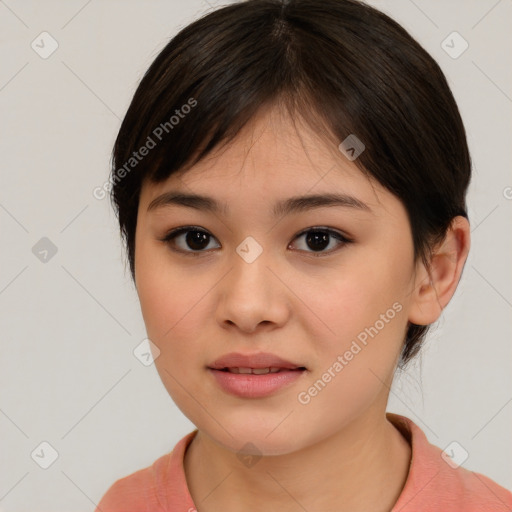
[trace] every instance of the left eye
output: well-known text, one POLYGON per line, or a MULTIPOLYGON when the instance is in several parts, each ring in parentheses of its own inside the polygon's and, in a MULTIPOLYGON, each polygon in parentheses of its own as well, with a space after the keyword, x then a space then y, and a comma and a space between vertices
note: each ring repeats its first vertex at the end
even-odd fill
MULTIPOLYGON (((160 240, 168 245, 172 250, 194 256, 204 253, 209 244, 210 238, 215 238, 209 232, 197 227, 190 226, 177 228, 168 233, 160 240), (181 241, 192 250, 188 250, 185 246, 179 246, 179 241, 181 241), (177 244, 178 249, 174 248, 177 244)), ((338 240, 338 246, 343 246, 353 241, 340 233, 331 229, 318 227, 320 228, 310 228, 297 235, 294 240, 305 236, 305 243, 314 250, 304 252, 311 252, 315 257, 319 252, 319 255, 334 252, 336 249, 325 250, 333 239, 338 240)))
POLYGON ((312 252, 320 252, 320 254, 334 252, 337 248, 326 251, 323 250, 330 245, 329 238, 332 242, 333 239, 338 242, 338 246, 342 246, 352 242, 353 241, 338 232, 327 228, 311 228, 297 235, 296 239, 306 236, 305 240, 306 244, 314 249, 312 252))

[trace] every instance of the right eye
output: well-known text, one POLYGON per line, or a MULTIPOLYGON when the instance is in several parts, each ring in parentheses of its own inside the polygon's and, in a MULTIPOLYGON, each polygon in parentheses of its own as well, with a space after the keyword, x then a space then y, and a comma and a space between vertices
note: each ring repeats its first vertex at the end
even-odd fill
POLYGON ((210 238, 215 238, 209 232, 198 227, 194 226, 184 226, 182 227, 176 228, 167 233, 161 241, 167 244, 173 251, 192 256, 197 256, 204 253, 209 244, 210 238), (187 247, 188 247, 193 250, 188 250, 187 247), (176 248, 177 244, 180 248, 176 248))

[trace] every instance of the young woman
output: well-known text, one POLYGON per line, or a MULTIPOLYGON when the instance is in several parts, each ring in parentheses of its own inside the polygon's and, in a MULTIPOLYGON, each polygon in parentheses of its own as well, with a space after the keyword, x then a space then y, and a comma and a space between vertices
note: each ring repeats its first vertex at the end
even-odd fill
POLYGON ((157 370, 172 399, 197 428, 151 466, 114 482, 97 507, 100 512, 280 510, 293 511, 503 511, 512 509, 512 494, 487 477, 462 468, 457 445, 444 452, 428 442, 424 432, 409 418, 385 412, 394 372, 417 354, 430 324, 436 321, 454 294, 470 248, 470 233, 465 199, 472 169, 464 128, 455 100, 438 65, 402 27, 379 11, 355 0, 249 0, 218 9, 181 30, 158 56, 141 81, 121 127, 113 152, 112 193, 157 370))

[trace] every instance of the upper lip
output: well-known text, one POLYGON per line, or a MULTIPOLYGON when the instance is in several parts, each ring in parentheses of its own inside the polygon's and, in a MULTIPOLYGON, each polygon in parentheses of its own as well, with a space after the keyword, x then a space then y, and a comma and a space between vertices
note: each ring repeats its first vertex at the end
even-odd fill
POLYGON ((222 356, 209 365, 209 368, 218 370, 226 368, 250 368, 255 369, 275 367, 289 369, 306 368, 303 366, 284 359, 270 353, 258 353, 252 354, 230 353, 222 356))

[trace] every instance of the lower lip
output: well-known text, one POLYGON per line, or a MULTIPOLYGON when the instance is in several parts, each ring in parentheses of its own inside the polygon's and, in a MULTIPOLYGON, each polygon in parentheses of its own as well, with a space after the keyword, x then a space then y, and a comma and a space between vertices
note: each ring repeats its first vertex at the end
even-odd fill
POLYGON ((243 398, 260 398, 268 396, 298 380, 306 370, 282 370, 279 372, 260 375, 252 374, 238 374, 220 370, 208 369, 223 390, 233 395, 243 398))

